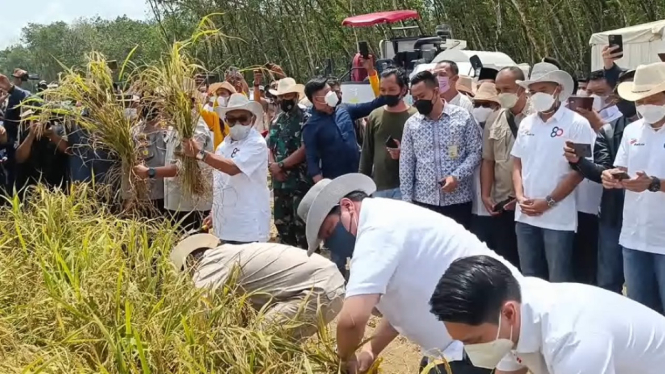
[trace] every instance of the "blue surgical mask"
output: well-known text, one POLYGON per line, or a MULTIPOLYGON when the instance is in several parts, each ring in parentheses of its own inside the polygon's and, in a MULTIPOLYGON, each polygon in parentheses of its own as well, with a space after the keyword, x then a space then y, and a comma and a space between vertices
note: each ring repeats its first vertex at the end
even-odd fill
POLYGON ((336 257, 348 258, 352 257, 354 250, 356 239, 357 238, 353 235, 343 226, 341 221, 339 221, 331 235, 325 240, 325 246, 332 252, 334 252, 336 257))

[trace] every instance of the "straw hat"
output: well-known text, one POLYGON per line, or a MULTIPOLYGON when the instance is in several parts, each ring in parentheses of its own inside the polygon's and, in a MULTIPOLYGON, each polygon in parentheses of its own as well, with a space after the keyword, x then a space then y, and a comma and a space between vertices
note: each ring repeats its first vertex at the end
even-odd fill
POLYGON ((12 76, 16 78, 21 78, 29 73, 23 69, 17 68, 15 69, 14 70, 12 76))
POLYGON ((523 81, 518 80, 516 84, 528 89, 529 85, 536 83, 545 82, 557 83, 562 86, 562 91, 559 97, 559 102, 565 102, 572 94, 574 89, 575 83, 571 75, 568 73, 559 69, 553 64, 545 62, 541 62, 534 65, 531 71, 530 78, 529 80, 523 81))
POLYGON ((665 91, 665 62, 659 62, 650 64, 638 66, 634 74, 634 78, 632 82, 624 82, 619 84, 617 91, 620 97, 629 101, 637 101, 656 94, 665 91))
POLYGON ((306 224, 306 236, 308 244, 308 250, 307 254, 310 256, 318 249, 320 242, 318 235, 323 222, 329 213, 340 201, 345 196, 352 192, 360 191, 370 195, 376 191, 376 186, 373 180, 369 177, 363 174, 357 173, 346 174, 334 179, 322 179, 311 188, 303 198, 299 204, 297 212, 299 216, 306 224))
POLYGON ((501 104, 498 99, 498 95, 495 84, 490 82, 484 82, 479 86, 473 99, 473 101, 488 101, 496 103, 500 105, 501 104))
POLYGON ((178 271, 182 270, 186 262, 187 257, 195 251, 199 249, 211 249, 221 245, 221 240, 212 234, 194 234, 179 242, 170 254, 170 259, 178 271))
POLYGON ((463 92, 471 96, 474 96, 473 84, 473 80, 470 76, 460 75, 456 85, 456 89, 461 92, 463 92))
POLYGON ((226 90, 233 94, 237 93, 236 89, 229 82, 225 81, 221 82, 219 82, 211 84, 208 89, 208 93, 211 95, 215 95, 217 90, 221 88, 226 90))
POLYGON ((272 95, 277 96, 285 95, 291 93, 298 93, 300 98, 304 93, 304 85, 295 83, 297 82, 292 78, 283 78, 278 81, 276 89, 270 89, 269 91, 272 95))
POLYGON ((217 107, 213 110, 218 114, 220 118, 225 118, 228 111, 242 110, 251 112, 258 119, 262 119, 264 113, 261 104, 255 101, 251 101, 243 94, 235 93, 230 96, 226 107, 217 107))

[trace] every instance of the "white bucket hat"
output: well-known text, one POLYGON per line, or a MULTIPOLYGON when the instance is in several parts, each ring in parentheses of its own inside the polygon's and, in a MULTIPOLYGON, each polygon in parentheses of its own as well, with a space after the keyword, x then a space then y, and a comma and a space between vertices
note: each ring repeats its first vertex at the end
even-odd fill
POLYGON ((339 204, 340 200, 349 194, 356 191, 361 191, 371 196, 376 190, 376 186, 373 180, 369 177, 363 174, 357 173, 352 173, 343 175, 334 179, 322 179, 311 188, 304 197, 298 207, 297 212, 299 216, 306 224, 306 236, 308 244, 308 249, 307 254, 310 256, 319 248, 320 242, 318 235, 323 222, 332 209, 339 204))
POLYGON ((221 240, 212 234, 194 234, 179 242, 170 254, 170 259, 178 271, 182 270, 185 264, 187 257, 195 251, 199 249, 211 249, 220 246, 221 240))
POLYGON ((301 98, 304 94, 304 85, 295 83, 297 82, 292 78, 287 78, 289 77, 278 80, 276 89, 270 89, 269 92, 275 96, 279 96, 291 93, 298 93, 301 98))
POLYGON ((542 82, 549 82, 556 83, 562 86, 562 90, 559 96, 559 102, 565 102, 572 94, 575 83, 571 75, 568 73, 559 69, 555 65, 545 62, 537 63, 532 67, 529 80, 523 81, 518 80, 516 83, 527 90, 530 84, 542 82))
POLYGON ((262 120, 264 115, 262 107, 259 103, 254 101, 250 101, 244 94, 236 93, 231 95, 229 99, 226 107, 217 107, 213 110, 218 114, 220 118, 226 118, 226 113, 230 111, 242 110, 247 111, 253 114, 258 120, 262 120))
POLYGON ((629 101, 636 101, 653 95, 665 91, 665 62, 659 62, 646 65, 641 65, 636 68, 634 78, 632 82, 624 82, 619 84, 617 91, 620 97, 629 101))

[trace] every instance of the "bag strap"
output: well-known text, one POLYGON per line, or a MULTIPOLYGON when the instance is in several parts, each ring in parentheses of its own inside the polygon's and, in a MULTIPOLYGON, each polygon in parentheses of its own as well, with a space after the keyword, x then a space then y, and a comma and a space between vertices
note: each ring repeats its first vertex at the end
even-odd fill
POLYGON ((513 113, 508 109, 504 110, 504 114, 514 138, 516 139, 517 137, 518 128, 515 121, 515 117, 513 113))

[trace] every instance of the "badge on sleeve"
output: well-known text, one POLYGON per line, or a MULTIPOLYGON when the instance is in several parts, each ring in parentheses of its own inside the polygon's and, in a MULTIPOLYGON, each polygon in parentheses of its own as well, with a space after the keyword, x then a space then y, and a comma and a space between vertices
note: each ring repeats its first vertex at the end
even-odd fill
POLYGON ((458 146, 456 145, 450 145, 448 148, 448 154, 449 158, 454 159, 458 158, 458 146))

